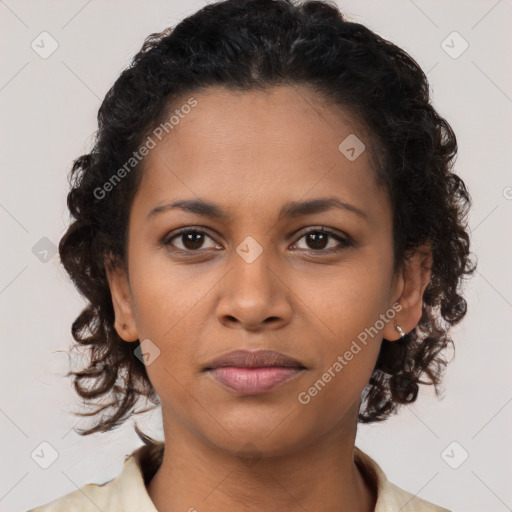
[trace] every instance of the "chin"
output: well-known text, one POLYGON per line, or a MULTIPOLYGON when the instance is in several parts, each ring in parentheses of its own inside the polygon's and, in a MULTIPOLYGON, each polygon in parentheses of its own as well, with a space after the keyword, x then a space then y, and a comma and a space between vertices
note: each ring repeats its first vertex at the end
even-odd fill
POLYGON ((217 420, 224 428, 219 427, 212 431, 204 434, 214 446, 232 455, 251 458, 276 457, 290 454, 312 441, 311 436, 316 429, 312 428, 310 433, 304 422, 293 418, 293 414, 289 414, 289 410, 283 409, 282 414, 275 415, 273 420, 269 414, 254 413, 227 419, 217 415, 217 420))

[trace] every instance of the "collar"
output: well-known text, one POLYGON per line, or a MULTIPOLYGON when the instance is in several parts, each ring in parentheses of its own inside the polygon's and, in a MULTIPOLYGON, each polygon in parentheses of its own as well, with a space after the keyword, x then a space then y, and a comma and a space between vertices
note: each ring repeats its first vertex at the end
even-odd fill
MULTIPOLYGON (((122 503, 124 512, 137 512, 141 510, 148 512, 158 512, 150 498, 147 492, 146 486, 159 468, 163 456, 164 442, 153 445, 144 445, 133 452, 126 458, 123 469, 119 476, 102 487, 111 487, 112 503, 122 503)), ((377 498, 374 512, 445 512, 451 511, 428 502, 400 488, 389 481, 381 467, 368 455, 354 445, 354 460, 371 486, 376 490, 377 498)))

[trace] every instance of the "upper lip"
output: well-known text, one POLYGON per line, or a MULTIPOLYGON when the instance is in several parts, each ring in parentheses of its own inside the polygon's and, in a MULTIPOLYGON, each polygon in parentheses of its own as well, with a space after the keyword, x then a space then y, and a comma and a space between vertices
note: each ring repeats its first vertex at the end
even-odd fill
POLYGON ((243 350, 236 350, 217 357, 206 366, 204 370, 208 370, 220 367, 246 367, 250 368, 267 367, 288 367, 304 369, 305 367, 297 360, 289 356, 273 350, 259 350, 255 351, 243 350))

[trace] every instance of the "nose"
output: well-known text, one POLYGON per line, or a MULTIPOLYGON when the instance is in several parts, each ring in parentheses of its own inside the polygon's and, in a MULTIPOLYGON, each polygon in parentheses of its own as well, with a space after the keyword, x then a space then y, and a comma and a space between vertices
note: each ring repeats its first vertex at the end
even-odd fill
POLYGON ((238 253, 234 254, 231 269, 223 279, 219 288, 220 295, 217 307, 217 317, 226 327, 244 329, 250 331, 256 331, 264 329, 280 329, 290 321, 292 314, 291 296, 293 295, 278 262, 271 260, 271 250, 262 249, 255 259, 246 258, 238 253))

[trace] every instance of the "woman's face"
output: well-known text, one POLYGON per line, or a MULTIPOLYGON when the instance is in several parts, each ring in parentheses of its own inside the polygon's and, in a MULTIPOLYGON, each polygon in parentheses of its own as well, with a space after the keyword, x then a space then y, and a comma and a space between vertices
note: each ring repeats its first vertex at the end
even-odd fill
MULTIPOLYGON (((151 135, 156 144, 144 159, 143 179, 132 206, 129 225, 128 254, 129 289, 124 278, 111 278, 118 333, 126 340, 141 339, 149 377, 161 400, 166 435, 191 435, 221 449, 235 453, 250 442, 261 453, 282 454, 326 435, 354 429, 361 395, 375 365, 383 337, 392 340, 400 337, 392 324, 400 317, 393 308, 403 289, 403 278, 393 276, 392 215, 386 192, 376 186, 370 162, 370 142, 348 114, 302 89, 282 86, 263 92, 237 93, 214 87, 194 96, 196 106, 182 109, 166 137, 151 135), (205 370, 216 357, 238 350, 272 349, 295 359, 305 368, 268 390, 232 389, 205 370), (339 205, 316 209, 313 200, 337 200, 339 205), (165 206, 179 201, 195 202, 194 210, 165 206), (196 231, 188 236, 178 234, 184 227, 196 231), (223 216, 212 216, 213 207, 223 216)), ((244 372, 234 372, 233 380, 244 381, 244 372)))

